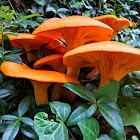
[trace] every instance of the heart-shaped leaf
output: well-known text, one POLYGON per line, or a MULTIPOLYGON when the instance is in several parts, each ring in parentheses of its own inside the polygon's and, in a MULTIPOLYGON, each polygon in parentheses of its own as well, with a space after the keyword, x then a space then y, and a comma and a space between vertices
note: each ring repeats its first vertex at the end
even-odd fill
POLYGON ((52 120, 48 121, 50 120, 46 120, 48 119, 48 114, 47 114, 43 112, 39 112, 39 113, 35 115, 34 120, 34 127, 37 134, 40 140, 68 140, 68 133, 67 128, 64 123, 59 123, 55 122, 52 120))

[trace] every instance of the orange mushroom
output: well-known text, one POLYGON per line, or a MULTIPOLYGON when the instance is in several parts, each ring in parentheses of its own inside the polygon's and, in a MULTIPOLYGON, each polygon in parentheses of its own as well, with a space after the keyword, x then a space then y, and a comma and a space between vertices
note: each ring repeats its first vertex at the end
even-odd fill
MULTIPOLYGON (((56 46, 61 45, 62 45, 62 42, 58 41, 58 40, 47 37, 40 36, 34 35, 27 33, 18 33, 16 34, 20 37, 18 39, 17 37, 8 35, 8 37, 13 47, 14 46, 24 49, 27 53, 28 52, 31 50, 40 50, 41 46, 44 44, 48 44, 48 43, 56 45, 56 46)), ((28 60, 30 62, 36 60, 36 58, 30 53, 27 54, 28 60)))
POLYGON ((63 62, 66 65, 73 68, 78 69, 82 67, 86 64, 92 64, 99 70, 101 78, 100 85, 101 86, 103 86, 109 83, 109 79, 113 79, 117 81, 120 81, 127 73, 140 70, 140 49, 132 47, 122 43, 113 41, 104 41, 106 42, 101 42, 88 44, 75 49, 68 52, 64 55, 63 62))
POLYGON ((32 69, 25 65, 18 64, 13 62, 6 61, 1 64, 1 70, 6 76, 19 78, 23 78, 30 79, 34 87, 35 100, 36 100, 37 105, 44 104, 48 104, 48 97, 47 90, 50 85, 50 84, 55 82, 57 83, 61 83, 72 82, 80 84, 80 82, 76 79, 74 78, 61 73, 53 71, 48 71, 36 70, 32 69))
POLYGON ((111 27, 114 31, 112 38, 113 40, 114 38, 118 32, 129 26, 132 27, 132 26, 136 27, 137 25, 134 23, 130 21, 126 18, 121 17, 117 18, 116 16, 112 15, 105 15, 101 16, 95 17, 93 19, 100 21, 106 24, 111 27))
MULTIPOLYGON (((58 72, 64 73, 66 71, 66 67, 63 63, 63 55, 65 54, 56 54, 48 56, 47 56, 40 59, 35 62, 33 67, 36 69, 45 69, 45 67, 49 65, 49 66, 53 68, 53 70, 57 71, 58 72)), ((51 100, 51 101, 58 100, 60 99, 61 93, 62 84, 58 83, 57 82, 54 86, 52 93, 51 100)))
MULTIPOLYGON (((94 17, 94 19, 102 22, 106 24, 111 27, 114 31, 113 34, 112 39, 114 39, 114 38, 118 32, 129 26, 131 27, 134 26, 134 27, 138 26, 134 23, 130 21, 126 18, 121 17, 117 18, 116 16, 112 15, 104 15, 102 16, 94 17)), ((99 72, 97 68, 94 68, 86 77, 86 78, 93 79, 98 73, 99 72)))
MULTIPOLYGON (((106 41, 111 40, 111 36, 113 35, 113 31, 112 28, 107 25, 92 18, 83 16, 70 16, 65 18, 59 19, 57 19, 57 22, 52 22, 50 25, 49 22, 54 19, 52 19, 45 21, 45 23, 40 25, 33 33, 34 34, 44 35, 45 36, 47 32, 55 31, 60 32, 67 44, 67 50, 69 51, 71 50, 87 43, 93 42, 106 41), (44 26, 45 24, 46 26, 46 27, 44 26)), ((80 70, 81 69, 76 70, 69 67, 67 69, 67 75, 74 76, 72 77, 78 78, 80 70)), ((74 98, 73 96, 73 100, 76 96, 77 95, 73 94, 74 98)), ((71 97, 70 99, 72 99, 71 97)))

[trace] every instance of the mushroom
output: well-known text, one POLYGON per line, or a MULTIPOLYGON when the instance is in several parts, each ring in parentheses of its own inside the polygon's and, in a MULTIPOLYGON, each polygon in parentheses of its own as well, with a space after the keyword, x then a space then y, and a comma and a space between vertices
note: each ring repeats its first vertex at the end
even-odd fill
POLYGON ((47 90, 51 83, 61 83, 72 82, 80 84, 80 82, 76 79, 75 78, 58 72, 52 71, 35 70, 30 68, 24 64, 23 65, 12 62, 6 61, 1 64, 1 70, 6 76, 19 78, 23 78, 30 79, 33 85, 34 89, 35 98, 36 102, 37 105, 44 104, 48 104, 48 97, 47 90))
POLYGON ((101 16, 95 17, 93 19, 100 21, 106 24, 111 27, 114 31, 112 38, 113 40, 114 38, 118 32, 129 26, 132 27, 132 26, 136 27, 137 25, 134 23, 130 21, 126 18, 121 17, 117 18, 116 16, 112 15, 105 15, 101 16))
MULTIPOLYGON (((47 35, 44 33, 54 31, 60 32, 67 44, 67 50, 69 51, 71 50, 87 43, 93 42, 106 41, 111 40, 111 36, 113 35, 113 31, 112 28, 107 25, 92 18, 83 16, 70 16, 65 18, 59 19, 57 19, 57 22, 53 22, 50 24, 49 25, 50 20, 54 20, 53 19, 47 20, 44 24, 41 24, 38 28, 40 29, 36 29, 32 34, 47 35), (46 27, 44 26, 45 24, 46 26, 46 27), (47 22, 48 21, 48 24, 47 22)), ((74 76, 72 77, 78 78, 80 70, 81 69, 75 69, 68 67, 67 70, 67 75, 74 76)), ((70 94, 74 97, 67 97, 70 99, 74 98, 72 99, 74 100, 76 96, 75 94, 70 94)))
MULTIPOLYGON (((47 56, 40 59, 35 62, 33 67, 36 69, 45 69, 45 67, 49 65, 49 66, 53 68, 53 70, 54 70, 58 72, 64 73, 66 71, 66 67, 63 63, 63 55, 65 54, 56 54, 48 56, 47 56)), ((58 100, 60 99, 61 94, 62 84, 58 83, 55 83, 54 87, 52 92, 51 101, 58 100)))
MULTIPOLYGON (((20 37, 18 39, 17 37, 8 35, 8 37, 13 47, 14 46, 24 49, 27 53, 28 52, 31 50, 40 50, 41 46, 44 44, 53 44, 57 46, 59 45, 63 45, 61 44, 63 43, 58 40, 47 37, 40 36, 34 35, 27 33, 18 33, 16 34, 20 37)), ((30 62, 36 60, 36 58, 30 53, 27 54, 28 60, 30 62)))
MULTIPOLYGON (((118 32, 129 26, 132 27, 132 26, 136 27, 137 25, 134 23, 130 21, 126 18, 121 17, 117 18, 116 16, 112 15, 104 15, 102 16, 94 17, 94 19, 102 22, 106 24, 111 27, 114 31, 113 34, 112 39, 114 39, 114 38, 118 32)), ((95 68, 86 76, 86 78, 91 79, 93 79, 98 73, 99 72, 97 68, 93 67, 95 68)))
POLYGON ((113 79, 117 81, 120 81, 127 73, 140 70, 140 49, 131 47, 132 46, 126 45, 126 44, 114 41, 106 41, 104 42, 93 43, 85 45, 84 45, 68 52, 64 55, 63 59, 63 63, 67 66, 77 69, 78 69, 84 66, 82 65, 88 64, 92 64, 99 70, 101 78, 100 85, 101 86, 103 86, 109 83, 109 79, 113 79))

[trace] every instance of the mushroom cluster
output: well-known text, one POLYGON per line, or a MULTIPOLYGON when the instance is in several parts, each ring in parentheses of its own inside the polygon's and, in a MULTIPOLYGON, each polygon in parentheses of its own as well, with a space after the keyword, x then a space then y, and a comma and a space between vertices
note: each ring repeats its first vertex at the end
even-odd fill
POLYGON ((1 64, 1 70, 6 76, 20 78, 24 78, 29 79, 33 85, 34 89, 35 98, 37 105, 49 103, 47 90, 49 86, 53 83, 55 83, 51 94, 51 101, 60 100, 61 96, 65 96, 68 102, 72 102, 76 99, 76 95, 66 89, 62 91, 62 83, 71 82, 81 84, 78 80, 80 68, 87 67, 95 67, 88 75, 88 77, 92 77, 96 75, 99 71, 101 77, 100 86, 106 85, 109 81, 109 79, 113 79, 119 81, 128 73, 134 71, 140 70, 140 49, 134 48, 125 44, 119 42, 111 41, 119 31, 123 29, 128 26, 132 27, 132 26, 136 27, 136 24, 132 22, 125 18, 118 18, 114 16, 110 15, 106 15, 92 18, 83 16, 71 16, 63 18, 52 18, 47 20, 34 30, 32 34, 26 33, 17 33, 19 38, 13 36, 7 35, 13 47, 17 47, 21 48, 26 51, 28 61, 26 61, 26 64, 19 64, 12 62, 8 62, 6 61, 1 64), (36 50, 39 52, 43 45, 43 47, 45 56, 39 59, 32 55, 31 51, 36 50), (32 69, 26 65, 31 62, 35 62, 32 69), (66 41, 67 46, 64 45, 59 39, 62 39, 66 41))

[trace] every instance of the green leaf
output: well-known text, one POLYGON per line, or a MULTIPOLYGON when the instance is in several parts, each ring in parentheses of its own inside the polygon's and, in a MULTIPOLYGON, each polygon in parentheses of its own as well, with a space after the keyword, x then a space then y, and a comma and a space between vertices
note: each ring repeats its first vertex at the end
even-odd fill
POLYGON ((110 137, 114 140, 126 140, 126 134, 124 132, 124 137, 119 136, 121 135, 116 131, 117 130, 111 129, 110 133, 110 137))
POLYGON ((17 37, 18 38, 20 37, 15 33, 6 33, 3 35, 8 35, 17 37))
POLYGON ((79 127, 73 127, 71 130, 77 134, 81 136, 82 136, 82 134, 79 127))
POLYGON ((126 85, 122 87, 121 88, 121 92, 123 96, 131 96, 132 97, 134 93, 135 90, 134 89, 132 85, 126 85))
POLYGON ((5 130, 5 131, 2 136, 2 140, 14 140, 14 139, 16 136, 19 130, 20 125, 20 121, 18 120, 13 121, 11 124, 9 124, 5 130))
POLYGON ((49 103, 49 104, 51 108, 52 113, 56 114, 56 120, 60 122, 65 122, 70 114, 71 110, 71 108, 69 104, 56 101, 52 102, 49 103))
POLYGON ((17 120, 19 118, 17 116, 11 115, 2 115, 0 118, 3 120, 17 120))
POLYGON ((93 104, 88 108, 87 113, 87 118, 90 118, 95 112, 97 108, 97 104, 93 104))
POLYGON ((108 123, 121 135, 119 136, 124 136, 124 130, 122 121, 120 116, 119 115, 117 110, 105 104, 98 104, 98 107, 101 113, 108 123))
POLYGON ((32 97, 32 95, 27 95, 29 96, 24 97, 21 101, 18 107, 18 116, 19 118, 23 116, 27 111, 31 103, 32 97))
POLYGON ((16 62, 14 63, 22 64, 23 63, 22 60, 18 54, 10 54, 3 57, 3 59, 7 61, 16 62))
POLYGON ((98 88, 95 92, 94 90, 93 93, 96 99, 98 99, 103 96, 109 97, 110 100, 116 103, 117 102, 117 98, 119 86, 119 82, 116 81, 111 79, 109 84, 106 85, 98 88))
POLYGON ((103 96, 101 97, 97 100, 98 105, 100 103, 101 103, 105 102, 109 100, 109 97, 103 96))
POLYGON ((135 85, 140 86, 140 71, 135 71, 130 73, 129 73, 121 80, 123 81, 122 84, 124 85, 128 84, 132 84, 135 85))
POLYGON ((6 97, 10 95, 14 95, 15 94, 15 90, 7 89, 0 89, 0 98, 2 98, 6 97))
POLYGON ((75 125, 80 121, 86 118, 87 116, 87 111, 89 107, 89 105, 87 104, 82 104, 82 105, 78 107, 73 111, 68 120, 67 123, 68 126, 75 125))
POLYGON ((4 48, 8 50, 12 48, 12 46, 7 35, 4 34, 3 37, 4 44, 4 48))
POLYGON ((0 85, 3 81, 3 76, 0 72, 0 85))
POLYGON ((2 99, 0 99, 0 115, 5 114, 9 113, 8 112, 8 105, 6 101, 2 99))
POLYGON ((103 134, 97 139, 100 140, 112 140, 108 135, 104 134, 103 134))
POLYGON ((83 140, 96 140, 99 134, 100 129, 99 124, 97 120, 93 118, 88 118, 90 119, 85 119, 79 122, 78 121, 78 126, 79 126, 81 131, 83 135, 83 140))
POLYGON ((74 83, 69 82, 62 85, 66 88, 67 88, 82 98, 86 100, 90 101, 94 103, 96 103, 96 100, 92 92, 83 86, 75 83, 74 83))
POLYGON ((18 20, 23 19, 29 19, 35 17, 42 16, 38 14, 33 14, 31 15, 25 16, 21 18, 18 18, 18 20))
POLYGON ((21 117, 20 120, 24 123, 28 125, 33 126, 34 124, 33 120, 27 117, 21 117))
POLYGON ((120 115, 122 119, 124 126, 127 126, 132 125, 136 127, 140 134, 140 100, 139 98, 129 97, 125 97, 121 96, 119 100, 118 104, 121 109, 120 110, 120 115))
POLYGON ((37 140, 38 140, 38 138, 37 134, 36 134, 34 129, 32 129, 34 128, 28 125, 24 124, 20 127, 21 132, 26 136, 32 139, 37 140))
POLYGON ((66 127, 63 123, 59 123, 55 122, 52 120, 48 121, 50 120, 46 120, 48 119, 48 115, 47 114, 43 112, 39 112, 39 113, 35 115, 34 120, 34 127, 37 134, 40 140, 60 140, 58 139, 63 140, 68 140, 68 132, 66 127))
POLYGON ((0 133, 6 132, 5 131, 5 130, 7 126, 7 124, 5 123, 0 123, 0 133))
POLYGON ((139 138, 138 137, 134 135, 133 137, 132 135, 132 140, 139 140, 139 138))
POLYGON ((42 6, 46 5, 45 4, 45 0, 34 0, 35 2, 42 6))
POLYGON ((109 101, 107 101, 102 104, 105 104, 115 109, 119 112, 120 110, 118 106, 118 105, 113 102, 109 101))

